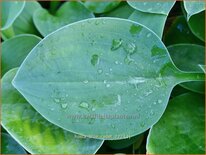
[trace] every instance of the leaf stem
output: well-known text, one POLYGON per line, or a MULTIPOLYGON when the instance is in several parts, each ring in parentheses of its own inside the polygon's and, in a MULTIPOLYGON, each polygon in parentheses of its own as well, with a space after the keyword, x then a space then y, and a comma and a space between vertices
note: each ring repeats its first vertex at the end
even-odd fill
POLYGON ((184 80, 182 82, 197 81, 205 81, 205 74, 204 73, 200 73, 188 72, 181 72, 180 77, 181 75, 181 79, 184 80))

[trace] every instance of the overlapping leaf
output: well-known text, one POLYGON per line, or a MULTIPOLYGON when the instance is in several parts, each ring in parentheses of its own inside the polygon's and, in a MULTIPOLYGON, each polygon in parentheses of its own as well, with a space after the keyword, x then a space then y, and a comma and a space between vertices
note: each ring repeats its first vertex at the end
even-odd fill
POLYGON ((32 35, 26 34, 28 35, 21 35, 13 37, 13 38, 3 42, 2 45, 2 52, 1 57, 2 55, 1 62, 2 76, 8 71, 13 68, 18 67, 19 67, 25 58, 29 53, 34 46, 41 40, 39 37, 32 35))
POLYGON ((183 95, 176 97, 170 101, 166 111, 158 123, 154 125, 150 131, 147 141, 147 153, 152 154, 205 154, 205 127, 204 96, 192 93, 188 93, 183 95))
POLYGON ((74 2, 67 2, 62 5, 55 14, 50 14, 48 11, 48 10, 41 8, 37 10, 34 14, 33 19, 36 26, 40 33, 44 36, 45 36, 61 27, 71 23, 74 22, 85 19, 94 17, 94 15, 90 11, 86 9, 82 3, 72 1, 74 2))

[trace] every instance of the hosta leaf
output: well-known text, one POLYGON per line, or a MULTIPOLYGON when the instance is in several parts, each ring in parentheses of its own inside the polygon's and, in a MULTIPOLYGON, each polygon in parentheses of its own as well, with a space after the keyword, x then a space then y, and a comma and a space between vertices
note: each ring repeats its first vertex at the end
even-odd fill
POLYGON ((205 152, 204 147, 205 149, 205 130, 204 125, 205 127, 204 96, 199 95, 191 93, 186 93, 188 94, 181 95, 171 100, 165 112, 162 117, 158 123, 154 125, 150 131, 147 141, 147 153, 152 154, 204 154, 205 152))
POLYGON ((165 34, 163 39, 166 46, 170 45, 182 43, 188 43, 204 45, 204 43, 195 36, 193 34, 188 26, 187 22, 184 16, 178 16, 174 18, 170 18, 169 17, 168 22, 172 24, 168 26, 167 27, 169 28, 165 29, 165 34))
POLYGON ((164 2, 150 2, 152 1, 146 2, 146 1, 144 2, 130 1, 129 0, 127 1, 129 5, 135 9, 143 12, 154 13, 166 15, 168 15, 171 9, 175 3, 175 0, 164 2))
POLYGON ((39 34, 33 22, 33 15, 36 10, 42 7, 40 5, 38 2, 34 1, 29 1, 25 3, 25 6, 22 12, 21 13, 18 17, 13 24, 14 33, 17 35, 18 34, 34 34, 39 35, 39 34))
MULTIPOLYGON (((205 63, 205 50, 204 46, 197 45, 191 44, 175 44, 177 45, 172 45, 168 47, 171 57, 177 67, 183 71, 194 72, 203 72, 201 68, 200 69, 199 64, 204 65, 205 63)), ((186 83, 182 83, 181 86, 192 91, 198 92, 204 94, 205 90, 205 83, 203 82, 188 82, 186 83)))
POLYGON ((1 3, 2 7, 1 18, 1 30, 5 30, 9 28, 22 11, 25 5, 25 2, 24 1, 18 2, 20 1, 4 1, 2 2, 1 3))
POLYGON ((64 130, 54 125, 46 120, 37 112, 33 108, 22 96, 11 84, 11 82, 16 73, 17 69, 13 69, 8 72, 4 75, 2 82, 2 123, 4 127, 23 147, 29 152, 33 154, 91 154, 96 152, 103 142, 100 140, 91 139, 79 137, 79 136, 64 130))
POLYGON ((107 144, 110 148, 120 150, 118 149, 123 149, 127 147, 128 147, 136 142, 142 142, 144 136, 142 135, 144 134, 140 134, 140 135, 135 136, 128 139, 116 140, 106 141, 106 146, 107 144))
POLYGON ((25 150, 13 139, 10 135, 5 133, 1 133, 1 154, 27 154, 25 150))
POLYGON ((192 16, 203 11, 204 9, 205 11, 205 2, 203 1, 191 1, 185 0, 184 2, 183 0, 185 11, 186 9, 187 15, 187 20, 189 20, 191 16, 192 16))
POLYGON ((204 74, 188 73, 183 73, 176 68, 171 61, 166 48, 158 37, 151 31, 145 27, 135 22, 128 20, 116 18, 98 18, 94 19, 89 19, 66 26, 48 36, 36 46, 22 64, 12 84, 20 91, 33 107, 47 119, 55 124, 73 132, 91 137, 106 139, 122 139, 140 134, 156 123, 163 113, 168 101, 171 90, 177 84, 184 81, 199 80, 204 80, 204 74))
POLYGON ((119 5, 120 1, 111 1, 105 2, 107 1, 102 2, 86 1, 85 0, 84 5, 86 8, 94 13, 104 13, 109 11, 113 9, 119 5))
POLYGON ((198 14, 193 15, 188 22, 188 24, 190 28, 194 35, 198 37, 200 40, 205 41, 205 11, 202 12, 198 14))
POLYGON ((3 75, 12 68, 19 67, 25 58, 29 53, 34 46, 41 40, 39 37, 33 35, 29 35, 22 35, 16 36, 10 39, 3 42, 2 45, 2 52, 1 56, 2 56, 1 60, 1 64, 2 74, 3 75))
POLYGON ((128 19, 129 17, 135 10, 131 7, 125 2, 121 2, 120 6, 119 6, 113 10, 107 13, 103 14, 103 16, 108 17, 116 17, 121 18, 128 19))
POLYGON ((162 14, 157 14, 142 12, 137 10, 131 14, 129 18, 129 19, 137 22, 142 24, 146 26, 152 30, 161 38, 163 33, 164 27, 166 20, 167 16, 162 14))
POLYGON ((55 14, 50 14, 48 11, 48 10, 41 8, 37 10, 34 14, 33 19, 36 26, 40 33, 44 36, 45 36, 50 33, 61 27, 70 23, 75 22, 80 20, 94 17, 94 16, 91 12, 86 9, 82 3, 72 1, 74 2, 67 2, 62 5, 55 14))

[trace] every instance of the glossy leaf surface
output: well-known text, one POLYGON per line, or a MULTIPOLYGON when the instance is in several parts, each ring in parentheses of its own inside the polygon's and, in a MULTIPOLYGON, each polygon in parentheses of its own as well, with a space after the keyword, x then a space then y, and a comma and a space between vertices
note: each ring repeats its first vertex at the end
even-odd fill
POLYGON ((38 112, 51 122, 72 132, 91 137, 103 139, 122 139, 140 134, 157 122, 162 115, 166 107, 172 88, 177 84, 185 81, 198 80, 204 80, 203 74, 184 73, 179 71, 173 64, 166 48, 161 41, 160 38, 147 28, 137 23, 128 20, 113 18, 97 18, 95 19, 89 19, 66 26, 53 33, 41 41, 31 52, 21 66, 13 82, 13 84, 38 112))
POLYGON ((62 129, 44 119, 38 112, 33 109, 33 108, 22 96, 12 85, 11 82, 16 73, 17 69, 13 69, 8 72, 4 75, 2 82, 2 124, 7 131, 29 152, 33 154, 52 154, 50 153, 57 154, 91 154, 95 153, 102 144, 102 141, 93 139, 79 137, 79 136, 62 129))
POLYGON ((204 141, 205 143, 205 130, 204 126, 205 122, 204 101, 204 96, 193 93, 187 93, 174 98, 170 101, 166 111, 158 123, 154 125, 150 131, 147 141, 147 153, 152 154, 205 154, 204 146, 205 147, 204 141))

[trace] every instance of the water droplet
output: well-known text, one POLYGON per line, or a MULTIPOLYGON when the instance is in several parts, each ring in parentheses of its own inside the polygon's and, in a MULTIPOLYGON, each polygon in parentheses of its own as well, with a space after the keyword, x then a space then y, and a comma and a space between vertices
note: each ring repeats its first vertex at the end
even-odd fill
POLYGON ((116 50, 120 48, 122 44, 122 40, 120 39, 113 39, 111 49, 112 51, 116 50))
POLYGON ((124 60, 125 63, 129 65, 131 63, 135 61, 132 59, 131 59, 130 55, 127 55, 124 60))
POLYGON ((65 109, 66 107, 67 109, 68 104, 67 103, 63 103, 62 102, 61 107, 65 109))
POLYGON ((135 53, 136 52, 136 48, 137 48, 135 44, 133 43, 127 43, 123 46, 125 51, 126 52, 131 55, 135 53))
POLYGON ((108 82, 105 80, 102 82, 105 84, 108 82))
POLYGON ((94 66, 99 64, 99 56, 97 54, 93 54, 95 55, 92 55, 91 62, 92 65, 94 66))
POLYGON ((154 115, 154 111, 152 109, 150 112, 150 116, 153 116, 154 115))
POLYGON ((159 104, 163 102, 162 101, 161 99, 157 99, 159 100, 157 101, 159 104))
POLYGON ((152 104, 156 105, 158 103, 155 102, 152 104))
POLYGON ((166 56, 166 50, 163 48, 161 48, 156 45, 155 44, 152 48, 151 52, 151 56, 154 57, 154 56, 158 57, 162 57, 166 56))
POLYGON ((132 35, 138 34, 142 29, 142 26, 134 24, 130 27, 130 30, 129 30, 132 35))
POLYGON ((102 74, 103 72, 103 70, 102 69, 98 69, 97 73, 98 71, 98 74, 102 74))
POLYGON ((80 103, 79 107, 87 109, 89 108, 89 104, 88 103, 83 101, 83 102, 80 103))
POLYGON ((144 1, 143 5, 147 5, 146 1, 145 3, 144 1))
POLYGON ((59 98, 55 98, 54 100, 57 104, 58 102, 59 104, 60 100, 59 98))
POLYGON ((92 107, 92 111, 95 111, 97 109, 93 108, 92 107))
POLYGON ((111 71, 109 72, 112 72, 112 68, 108 69, 111 71))
POLYGON ((110 86, 110 84, 106 84, 106 87, 109 88, 110 86))
POLYGON ((147 80, 143 77, 130 77, 128 81, 128 83, 132 84, 136 84, 143 83, 147 80))
POLYGON ((151 33, 148 33, 147 36, 148 39, 151 35, 151 33))
POLYGON ((112 124, 111 126, 114 130, 115 127, 116 126, 112 124))
POLYGON ((85 83, 85 84, 89 82, 90 81, 86 80, 82 82, 85 83))
POLYGON ((49 110, 53 111, 56 109, 52 108, 49 110))
POLYGON ((119 62, 117 61, 115 61, 115 64, 119 64, 119 62))
POLYGON ((141 122, 140 125, 142 128, 146 125, 145 124, 144 122, 141 122))
POLYGON ((145 92, 145 96, 148 96, 154 91, 150 90, 147 92, 145 92))
POLYGON ((99 25, 99 21, 97 19, 95 22, 95 25, 99 25))

